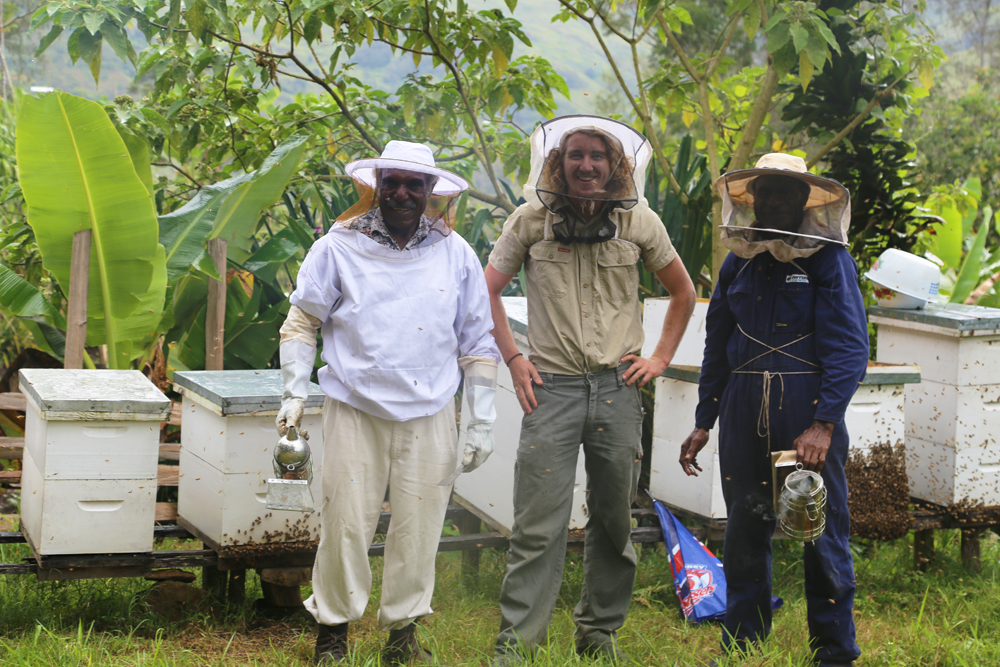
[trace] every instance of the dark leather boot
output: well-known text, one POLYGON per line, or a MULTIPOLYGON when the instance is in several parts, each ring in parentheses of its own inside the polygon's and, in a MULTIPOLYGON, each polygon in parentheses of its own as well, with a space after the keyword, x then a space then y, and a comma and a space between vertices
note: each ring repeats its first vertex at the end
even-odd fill
POLYGON ((313 665, 332 665, 345 661, 348 651, 347 643, 348 629, 348 623, 336 625, 319 624, 315 652, 313 660, 313 665))
POLYGON ((383 654, 383 660, 389 664, 432 663, 432 654, 419 645, 416 635, 416 623, 412 623, 401 629, 390 631, 383 654))

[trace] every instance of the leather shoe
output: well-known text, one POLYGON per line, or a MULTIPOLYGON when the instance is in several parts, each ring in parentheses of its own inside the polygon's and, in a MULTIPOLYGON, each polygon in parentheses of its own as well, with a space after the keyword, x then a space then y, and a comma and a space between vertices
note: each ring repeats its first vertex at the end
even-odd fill
POLYGON ((348 627, 347 623, 335 625, 329 625, 319 624, 315 652, 312 665, 332 665, 345 661, 348 651, 347 645, 348 627))
POLYGON ((590 642, 577 645, 576 650, 578 655, 604 661, 608 661, 612 664, 617 665, 633 665, 635 664, 627 654, 618 647, 616 634, 612 633, 607 641, 603 642, 590 642))
POLYGON ((383 653, 383 661, 389 664, 410 664, 416 662, 432 662, 432 654, 420 646, 416 636, 416 623, 412 623, 401 629, 390 631, 383 653))

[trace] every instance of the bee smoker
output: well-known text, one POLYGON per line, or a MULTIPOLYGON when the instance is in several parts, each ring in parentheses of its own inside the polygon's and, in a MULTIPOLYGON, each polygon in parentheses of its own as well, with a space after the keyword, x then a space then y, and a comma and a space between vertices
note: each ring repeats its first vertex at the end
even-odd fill
POLYGON ((799 464, 796 470, 786 477, 779 499, 778 516, 780 525, 784 533, 794 539, 806 542, 812 542, 819 538, 825 530, 826 519, 825 512, 827 493, 822 477, 815 472, 803 470, 799 464))
POLYGON ((266 502, 267 509, 306 512, 315 511, 310 485, 313 475, 312 459, 307 434, 298 433, 294 427, 290 427, 286 435, 280 438, 273 451, 273 467, 276 478, 268 479, 268 488, 266 502))

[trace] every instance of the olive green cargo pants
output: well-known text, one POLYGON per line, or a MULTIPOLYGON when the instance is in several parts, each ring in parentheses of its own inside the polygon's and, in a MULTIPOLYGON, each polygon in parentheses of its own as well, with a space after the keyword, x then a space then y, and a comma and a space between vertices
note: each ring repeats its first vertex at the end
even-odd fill
POLYGON ((514 480, 514 518, 507 569, 500 596, 502 619, 496 649, 498 656, 514 649, 531 651, 545 639, 562 580, 577 461, 582 442, 587 476, 587 520, 584 553, 584 583, 580 601, 574 610, 577 648, 611 643, 615 631, 624 624, 631 597, 637 560, 631 541, 631 504, 635 498, 640 470, 642 409, 637 385, 627 386, 621 376, 630 364, 624 364, 616 368, 575 376, 540 373, 543 385, 534 389, 538 407, 523 418, 514 480))

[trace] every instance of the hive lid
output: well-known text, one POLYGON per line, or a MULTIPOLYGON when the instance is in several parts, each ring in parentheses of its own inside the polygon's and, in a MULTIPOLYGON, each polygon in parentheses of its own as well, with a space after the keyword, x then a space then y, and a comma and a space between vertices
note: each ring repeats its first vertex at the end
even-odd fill
POLYGON ((138 370, 21 369, 19 376, 19 387, 30 403, 38 409, 43 419, 72 420, 145 420, 156 421, 168 418, 172 402, 138 370))
MULTIPOLYGON (((900 365, 879 363, 869 361, 866 376, 860 384, 864 386, 878 385, 919 384, 921 380, 921 371, 918 365, 900 365)), ((700 380, 701 368, 696 366, 670 365, 662 372, 662 377, 698 384, 700 380)))
POLYGON ((512 297, 508 296, 502 298, 503 305, 512 331, 526 336, 528 324, 528 306, 526 297, 512 297))
MULTIPOLYGON (((182 394, 193 393, 218 407, 222 415, 246 414, 264 411, 275 411, 280 409, 284 388, 279 369, 258 370, 186 371, 174 373, 174 383, 182 394)), ((309 383, 309 395, 305 403, 306 407, 322 407, 325 396, 318 384, 309 383)))
POLYGON ((906 310, 887 308, 873 305, 869 307, 869 314, 875 322, 906 328, 923 329, 929 325, 951 330, 956 332, 990 330, 1000 329, 1000 309, 960 304, 928 304, 924 309, 906 310))

